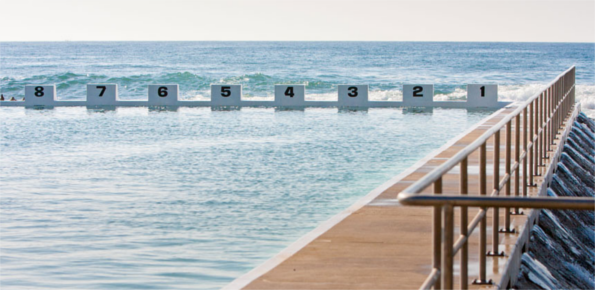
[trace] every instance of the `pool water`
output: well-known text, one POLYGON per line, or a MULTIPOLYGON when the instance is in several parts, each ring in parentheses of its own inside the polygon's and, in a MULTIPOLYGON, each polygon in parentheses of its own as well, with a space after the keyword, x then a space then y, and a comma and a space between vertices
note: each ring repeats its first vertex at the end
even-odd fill
POLYGON ((469 111, 462 109, 435 109, 430 113, 406 113, 399 109, 373 109, 355 112, 339 112, 335 109, 307 109, 303 111, 277 111, 273 109, 246 108, 236 111, 213 111, 209 108, 182 108, 174 112, 150 111, 146 108, 119 108, 114 111, 96 112, 79 107, 38 110, 0 107, 0 243, 1 286, 13 289, 51 288, 102 289, 218 289, 271 257, 315 227, 446 142, 489 115, 491 111, 469 111))

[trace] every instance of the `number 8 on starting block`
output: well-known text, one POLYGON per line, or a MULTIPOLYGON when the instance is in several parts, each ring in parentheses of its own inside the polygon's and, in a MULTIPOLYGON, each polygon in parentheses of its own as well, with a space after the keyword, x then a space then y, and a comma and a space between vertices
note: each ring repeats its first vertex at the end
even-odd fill
POLYGON ((49 107, 53 107, 56 94, 56 90, 55 85, 26 85, 25 88, 25 106, 28 107, 40 106, 49 107))

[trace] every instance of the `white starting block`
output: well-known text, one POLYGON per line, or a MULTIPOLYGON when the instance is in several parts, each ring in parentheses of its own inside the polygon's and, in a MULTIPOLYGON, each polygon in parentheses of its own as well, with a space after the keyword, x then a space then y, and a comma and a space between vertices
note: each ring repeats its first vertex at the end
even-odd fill
POLYGON ((242 85, 211 85, 211 106, 241 106, 242 85))
POLYGON ((297 84, 299 85, 275 85, 274 90, 275 96, 275 100, 274 104, 278 107, 305 107, 305 85, 297 84))
POLYGON ((498 107, 498 86, 495 84, 467 84, 467 101, 468 107, 498 107))
POLYGON ((274 101, 242 101, 242 85, 211 84, 211 101, 179 101, 179 84, 160 84, 148 86, 148 101, 118 101, 118 84, 87 84, 87 97, 85 101, 56 100, 56 85, 25 85, 25 102, 1 102, 0 106, 46 107, 51 108, 58 106, 86 106, 90 108, 100 107, 133 106, 164 107, 175 108, 179 106, 190 107, 200 107, 209 106, 225 110, 230 109, 237 109, 243 106, 258 106, 302 109, 308 107, 335 107, 346 109, 377 108, 381 107, 430 108, 438 107, 451 108, 502 108, 511 102, 498 102, 498 84, 467 84, 467 101, 465 102, 447 100, 434 103, 434 84, 403 84, 403 102, 369 102, 369 85, 338 85, 338 101, 312 101, 306 102, 305 97, 306 86, 302 84, 291 84, 275 85, 274 90, 275 97, 274 101))
POLYGON ((368 107, 368 95, 369 85, 338 85, 338 107, 368 107))
POLYGON ((148 106, 152 107, 157 106, 176 106, 178 102, 179 89, 179 85, 175 84, 161 84, 157 85, 148 85, 148 106))
POLYGON ((433 107, 434 86, 431 84, 418 84, 420 85, 404 84, 403 87, 403 106, 410 107, 433 107))
POLYGON ((86 103, 87 107, 115 106, 116 106, 117 97, 118 95, 117 84, 87 84, 87 98, 86 103))
POLYGON ((56 95, 56 89, 55 85, 25 85, 25 107, 33 107, 37 106, 46 107, 53 107, 56 95))

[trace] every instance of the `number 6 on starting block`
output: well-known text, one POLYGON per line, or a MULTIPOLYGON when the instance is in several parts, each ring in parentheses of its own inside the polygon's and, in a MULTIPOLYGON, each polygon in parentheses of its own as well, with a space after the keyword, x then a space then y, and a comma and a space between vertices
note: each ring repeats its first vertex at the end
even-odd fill
POLYGON ((148 90, 148 106, 176 106, 178 101, 179 85, 175 84, 166 85, 165 83, 161 85, 149 85, 148 90))

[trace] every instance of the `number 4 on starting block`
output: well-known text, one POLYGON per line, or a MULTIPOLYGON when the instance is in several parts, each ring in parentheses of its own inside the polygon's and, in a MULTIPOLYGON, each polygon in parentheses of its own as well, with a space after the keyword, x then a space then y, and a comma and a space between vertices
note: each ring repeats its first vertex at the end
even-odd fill
POLYGON ((275 85, 274 91, 275 93, 275 106, 280 107, 301 107, 305 106, 305 85, 275 85))

